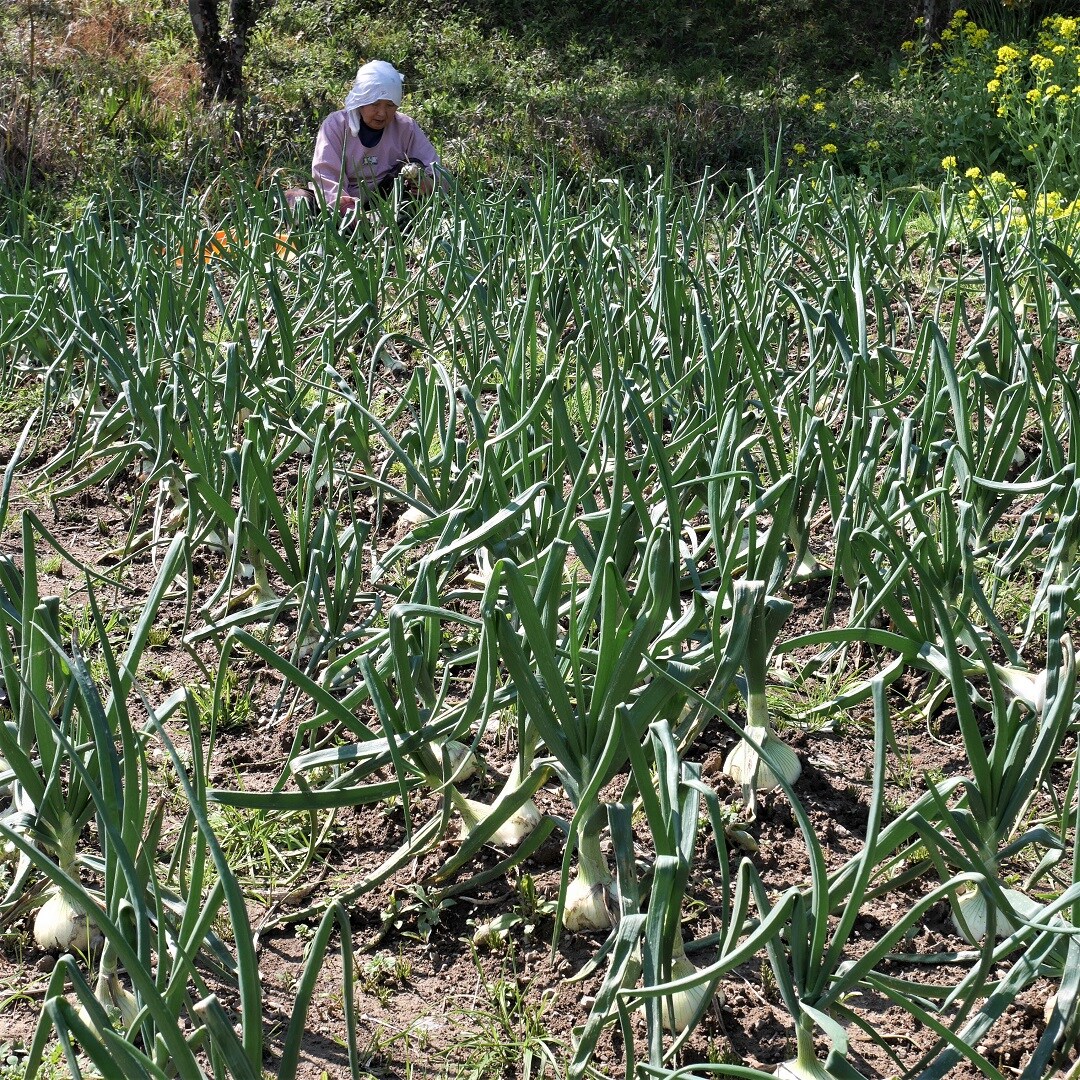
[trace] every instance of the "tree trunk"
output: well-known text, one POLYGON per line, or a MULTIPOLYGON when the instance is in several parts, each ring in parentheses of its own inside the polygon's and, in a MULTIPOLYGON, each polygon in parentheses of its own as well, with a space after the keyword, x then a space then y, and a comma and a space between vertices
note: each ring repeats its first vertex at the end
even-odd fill
POLYGON ((947 25, 954 12, 959 6, 959 0, 923 0, 923 35, 928 38, 936 38, 947 25))
POLYGON ((244 97, 243 76, 243 64, 251 34, 259 17, 272 6, 273 0, 230 0, 227 25, 222 24, 221 0, 188 0, 189 11, 197 43, 202 71, 202 86, 204 99, 208 102, 221 101, 240 104, 244 97))

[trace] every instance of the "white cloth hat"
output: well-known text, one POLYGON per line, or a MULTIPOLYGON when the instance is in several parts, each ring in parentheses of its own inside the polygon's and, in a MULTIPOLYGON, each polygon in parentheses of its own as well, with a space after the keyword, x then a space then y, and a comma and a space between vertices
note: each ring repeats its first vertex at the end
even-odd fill
POLYGON ((382 100, 388 100, 399 106, 402 100, 404 76, 388 62, 377 60, 366 63, 358 69, 355 81, 345 100, 344 109, 350 110, 382 100))

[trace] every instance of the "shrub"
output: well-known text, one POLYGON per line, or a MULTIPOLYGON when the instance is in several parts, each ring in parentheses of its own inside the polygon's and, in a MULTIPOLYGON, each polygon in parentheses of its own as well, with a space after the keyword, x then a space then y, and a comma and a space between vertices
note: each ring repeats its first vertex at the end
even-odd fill
POLYGON ((929 124, 923 147, 926 162, 955 158, 960 175, 974 168, 985 174, 1000 173, 1033 190, 1075 191, 1080 152, 1080 19, 1057 13, 1044 19, 1031 40, 1003 41, 960 8, 937 40, 905 43, 908 62, 898 70, 898 85, 914 84, 923 89, 925 101, 935 103, 940 122, 929 124))

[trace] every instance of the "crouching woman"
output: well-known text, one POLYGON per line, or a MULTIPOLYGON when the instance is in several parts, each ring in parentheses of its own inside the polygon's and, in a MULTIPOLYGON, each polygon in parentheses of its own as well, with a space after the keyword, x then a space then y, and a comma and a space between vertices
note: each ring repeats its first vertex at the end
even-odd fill
POLYGON ((365 205, 373 191, 386 196, 399 175, 409 192, 427 196, 440 182, 438 153, 416 121, 398 109, 402 101, 404 77, 389 63, 377 60, 361 65, 342 109, 332 113, 322 122, 316 141, 312 165, 313 186, 309 189, 291 188, 285 193, 291 207, 303 200, 312 205, 320 203, 344 213, 365 205))

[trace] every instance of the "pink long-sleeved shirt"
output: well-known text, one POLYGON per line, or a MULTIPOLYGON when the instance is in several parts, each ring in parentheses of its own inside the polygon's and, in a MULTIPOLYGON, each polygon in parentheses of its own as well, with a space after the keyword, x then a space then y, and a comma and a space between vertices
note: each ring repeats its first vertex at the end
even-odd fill
POLYGON ((404 161, 411 159, 421 162, 429 174, 434 176, 434 167, 440 162, 436 151, 422 130, 411 117, 399 111, 384 130, 378 143, 373 147, 365 147, 350 129, 347 111, 339 110, 329 115, 321 125, 316 142, 312 166, 313 180, 329 206, 335 206, 343 193, 360 199, 369 191, 373 190, 404 161))

